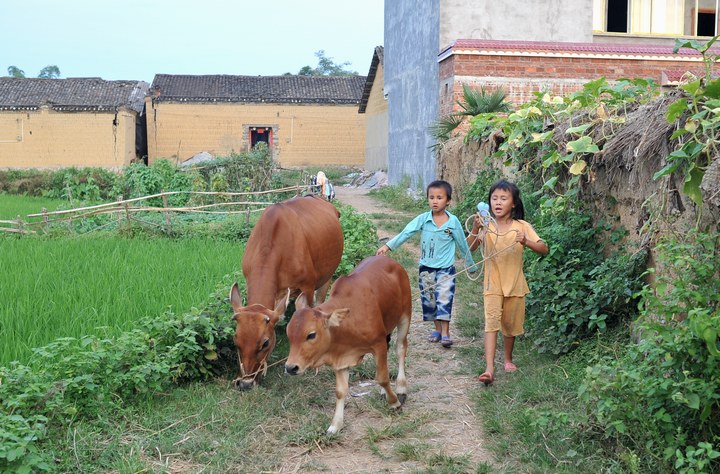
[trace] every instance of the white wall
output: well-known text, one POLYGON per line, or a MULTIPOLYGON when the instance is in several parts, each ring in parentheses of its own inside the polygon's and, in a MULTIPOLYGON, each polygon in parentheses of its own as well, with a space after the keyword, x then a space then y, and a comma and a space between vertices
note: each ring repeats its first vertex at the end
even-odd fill
POLYGON ((537 41, 592 42, 592 0, 516 0, 508 1, 486 0, 440 0, 440 48, 444 49, 457 39, 483 39, 537 41))

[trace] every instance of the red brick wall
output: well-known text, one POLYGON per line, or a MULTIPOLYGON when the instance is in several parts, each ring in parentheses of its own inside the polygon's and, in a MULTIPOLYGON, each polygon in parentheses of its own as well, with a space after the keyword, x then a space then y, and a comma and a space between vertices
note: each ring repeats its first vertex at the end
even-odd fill
POLYGON ((462 99, 462 85, 460 81, 492 90, 502 86, 510 101, 517 104, 532 99, 534 91, 547 91, 557 95, 567 94, 581 89, 584 83, 604 76, 609 80, 624 78, 650 78, 660 84, 662 71, 684 69, 696 70, 700 63, 696 61, 680 60, 657 60, 610 57, 589 58, 492 55, 453 54, 440 62, 440 110, 443 115, 458 109, 456 101, 462 99), (449 93, 452 85, 452 97, 449 93))

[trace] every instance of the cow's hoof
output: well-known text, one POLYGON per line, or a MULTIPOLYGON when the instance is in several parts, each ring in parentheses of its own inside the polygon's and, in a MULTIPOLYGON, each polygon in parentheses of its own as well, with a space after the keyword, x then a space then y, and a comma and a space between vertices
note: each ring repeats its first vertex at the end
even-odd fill
POLYGON ((327 431, 327 434, 330 435, 336 434, 339 430, 340 429, 334 426, 330 426, 327 431))
POLYGON ((399 394, 397 394, 398 400, 400 401, 401 405, 404 404, 407 398, 407 394, 401 393, 399 394))

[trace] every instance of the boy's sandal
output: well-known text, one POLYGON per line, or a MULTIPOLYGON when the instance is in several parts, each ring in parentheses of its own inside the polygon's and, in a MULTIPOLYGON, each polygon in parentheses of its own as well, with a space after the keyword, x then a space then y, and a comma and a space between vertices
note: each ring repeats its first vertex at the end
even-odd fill
POLYGON ((487 386, 492 384, 494 380, 493 374, 489 372, 485 372, 479 376, 478 379, 480 382, 487 386))
POLYGON ((504 364, 504 368, 505 372, 514 372, 517 370, 517 366, 511 362, 505 362, 504 364))
POLYGON ((427 340, 430 342, 439 342, 441 339, 441 333, 437 331, 432 331, 427 340))
POLYGON ((453 340, 448 336, 443 336, 441 341, 441 345, 445 348, 450 348, 453 344, 453 340))

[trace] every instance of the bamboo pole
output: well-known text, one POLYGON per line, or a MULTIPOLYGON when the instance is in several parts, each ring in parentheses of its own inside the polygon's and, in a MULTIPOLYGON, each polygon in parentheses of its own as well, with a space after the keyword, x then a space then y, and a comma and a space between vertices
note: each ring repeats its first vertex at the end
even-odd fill
POLYGON ((167 231, 170 232, 171 230, 171 222, 169 213, 167 211, 168 205, 168 201, 167 194, 163 193, 162 199, 163 201, 163 208, 166 210, 162 212, 164 213, 166 225, 167 227, 167 231))

